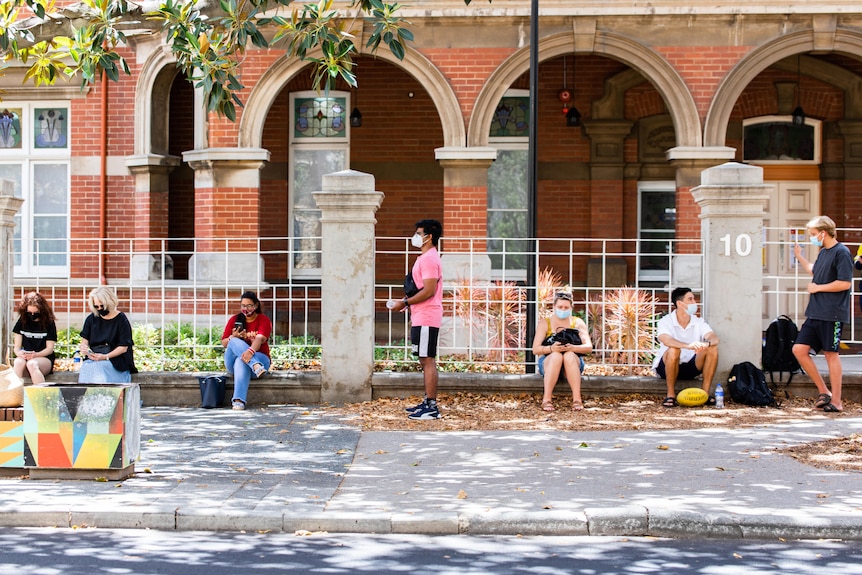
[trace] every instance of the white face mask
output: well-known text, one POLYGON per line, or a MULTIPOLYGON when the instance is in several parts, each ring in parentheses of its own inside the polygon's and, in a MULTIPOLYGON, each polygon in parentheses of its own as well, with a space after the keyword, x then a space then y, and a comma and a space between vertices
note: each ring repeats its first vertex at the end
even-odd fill
POLYGON ((555 313, 558 318, 562 320, 564 320, 570 318, 572 314, 572 310, 568 309, 555 309, 555 313))
POLYGON ((695 303, 691 303, 693 304, 688 304, 686 310, 689 315, 695 315, 697 311, 697 304, 695 303))
POLYGON ((423 237, 421 234, 417 233, 411 237, 411 245, 416 248, 421 248, 424 242, 423 241, 423 237))

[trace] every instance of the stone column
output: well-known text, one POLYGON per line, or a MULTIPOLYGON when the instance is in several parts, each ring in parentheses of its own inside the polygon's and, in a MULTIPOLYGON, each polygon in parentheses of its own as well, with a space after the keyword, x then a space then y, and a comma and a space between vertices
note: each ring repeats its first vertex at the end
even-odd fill
MULTIPOLYGON (((610 230, 623 231, 623 214, 624 192, 623 188, 625 171, 625 139, 631 131, 634 122, 623 120, 589 120, 584 123, 584 132, 590 140, 590 200, 589 213, 593 214, 591 221, 593 236, 600 237, 610 230)), ((621 249, 620 244, 611 244, 610 249, 621 249)))
POLYGON ((321 212, 322 256, 321 312, 322 356, 321 387, 321 401, 333 404, 371 400, 371 383, 374 365, 374 302, 375 214, 385 195, 374 189, 375 181, 372 175, 352 170, 345 170, 322 176, 322 191, 312 193, 321 212))
POLYGON ((257 252, 260 233, 260 170, 270 157, 268 150, 256 148, 207 148, 183 152, 183 158, 195 171, 195 253, 189 260, 189 278, 201 283, 245 283, 264 280, 264 262, 257 252))
POLYGON ((486 147, 464 148, 443 147, 435 149, 435 156, 444 171, 443 225, 444 235, 444 279, 453 279, 457 276, 486 281, 490 279, 491 269, 490 257, 477 256, 475 252, 482 252, 486 249, 487 219, 488 169, 497 156, 497 149, 486 147))
POLYGON ((771 186, 763 184, 763 171, 761 167, 730 162, 704 170, 700 185, 690 191, 700 210, 701 228, 705 273, 702 315, 719 336, 721 343, 716 381, 724 381, 733 364, 746 361, 761 365, 763 299, 762 290, 763 256, 762 251, 762 229, 765 205, 768 200, 771 186))
POLYGON ((173 279, 173 264, 168 255, 162 260, 163 243, 157 239, 168 239, 169 174, 181 163, 181 159, 176 156, 150 154, 126 157, 126 165, 135 180, 135 210, 134 227, 135 237, 149 239, 149 241, 135 241, 130 269, 130 280, 135 281, 173 279))
MULTIPOLYGON (((696 216, 698 212, 690 191, 700 184, 703 171, 734 159, 736 149, 728 147, 675 147, 666 151, 665 156, 675 169, 676 195, 676 237, 682 239, 698 239, 700 235, 700 224, 696 216)), ((703 272, 701 259, 697 254, 696 242, 683 242, 677 246, 677 253, 673 256, 671 274, 671 289, 681 285, 689 287, 699 294, 703 288, 703 272)))
POLYGON ((0 301, 6 304, 0 316, 0 348, 5 356, 9 348, 11 330, 13 326, 11 322, 12 307, 12 282, 14 266, 12 254, 12 245, 15 222, 14 218, 25 199, 13 196, 14 185, 13 181, 0 179, 0 301))
MULTIPOLYGON (((443 230, 442 252, 441 257, 444 285, 448 288, 459 285, 482 285, 491 281, 492 265, 490 256, 486 254, 487 247, 488 169, 497 156, 496 148, 489 147, 442 147, 435 149, 435 156, 444 171, 443 230)), ((438 352, 464 354, 471 348, 480 349, 487 347, 486 334, 458 317, 445 314, 438 339, 438 352)))

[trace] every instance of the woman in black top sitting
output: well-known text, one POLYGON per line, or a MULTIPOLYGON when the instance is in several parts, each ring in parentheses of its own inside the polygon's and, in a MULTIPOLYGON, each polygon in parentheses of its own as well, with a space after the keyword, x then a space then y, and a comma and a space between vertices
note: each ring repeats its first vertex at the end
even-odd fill
POLYGON ((46 375, 52 372, 55 358, 54 349, 57 339, 57 333, 54 314, 51 307, 42 295, 36 292, 28 292, 19 302, 17 308, 19 318, 13 328, 15 359, 13 365, 14 372, 20 377, 25 376, 25 369, 34 384, 44 383, 46 375))
POLYGON ((138 373, 134 365, 132 331, 131 325, 125 314, 117 310, 118 302, 115 292, 103 286, 91 291, 88 297, 89 308, 93 311, 85 320, 81 333, 80 353, 83 359, 78 379, 79 383, 131 383, 131 373, 138 373))

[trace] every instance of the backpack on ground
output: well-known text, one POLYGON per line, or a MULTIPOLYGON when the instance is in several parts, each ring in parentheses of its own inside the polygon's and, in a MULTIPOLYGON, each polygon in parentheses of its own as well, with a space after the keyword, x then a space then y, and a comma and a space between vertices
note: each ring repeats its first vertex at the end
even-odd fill
POLYGON ((791 318, 786 315, 781 315, 770 324, 766 331, 765 340, 762 352, 762 370, 769 373, 770 384, 775 388, 775 380, 774 373, 778 371, 778 382, 781 383, 783 371, 788 373, 788 379, 784 384, 785 390, 792 380, 793 374, 800 370, 800 366, 792 351, 798 334, 798 328, 791 318))
POLYGON ((736 403, 754 406, 777 406, 777 402, 773 393, 766 382, 764 372, 750 362, 743 362, 733 366, 727 380, 727 388, 731 398, 736 403))

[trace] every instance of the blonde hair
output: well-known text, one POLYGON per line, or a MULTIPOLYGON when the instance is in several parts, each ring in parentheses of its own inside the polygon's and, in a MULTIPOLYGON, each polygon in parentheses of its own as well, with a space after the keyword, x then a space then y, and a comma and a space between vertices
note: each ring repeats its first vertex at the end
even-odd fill
POLYGON ((825 215, 821 215, 811 219, 807 224, 807 229, 815 229, 819 231, 826 231, 829 236, 835 238, 836 236, 836 224, 832 219, 825 215))
POLYGON ((117 309, 118 305, 118 300, 116 295, 113 290, 105 286, 100 286, 91 291, 88 296, 88 304, 90 309, 95 312, 96 310, 93 302, 94 298, 98 298, 106 310, 110 313, 117 309))

